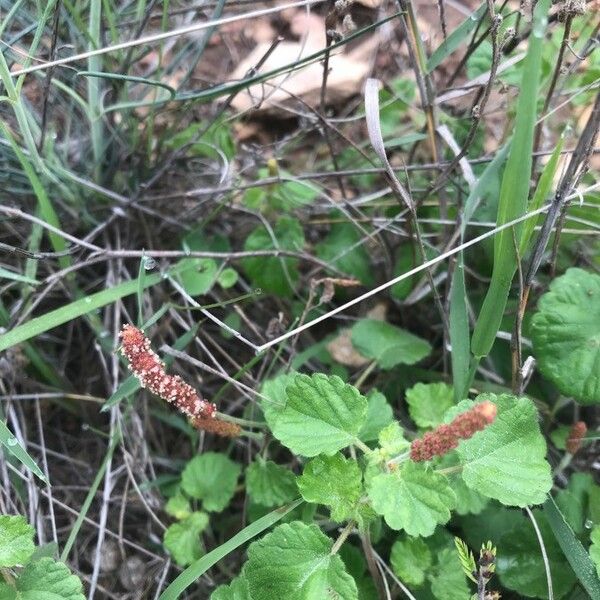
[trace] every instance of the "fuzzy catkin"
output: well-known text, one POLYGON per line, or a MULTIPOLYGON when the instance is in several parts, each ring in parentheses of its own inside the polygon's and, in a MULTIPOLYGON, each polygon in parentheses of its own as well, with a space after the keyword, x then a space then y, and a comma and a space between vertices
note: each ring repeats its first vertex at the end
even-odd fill
POLYGON ((587 432, 587 427, 586 423, 582 421, 578 421, 571 426, 568 437, 566 441, 566 448, 568 452, 572 455, 576 454, 581 447, 582 441, 585 436, 587 432))
POLYGON ((436 456, 442 456, 456 448, 460 439, 468 439, 494 421, 497 410, 496 405, 486 400, 471 409, 459 415, 449 424, 442 424, 432 431, 425 434, 422 438, 414 440, 411 444, 410 453, 411 460, 418 462, 430 460, 436 456))
POLYGON ((120 334, 122 342, 121 351, 127 359, 130 369, 139 380, 142 386, 168 402, 173 404, 183 413, 190 418, 201 417, 213 417, 217 406, 201 399, 195 389, 183 381, 180 377, 167 374, 165 370, 165 365, 151 348, 150 342, 145 336, 142 331, 130 325, 124 325, 120 334))

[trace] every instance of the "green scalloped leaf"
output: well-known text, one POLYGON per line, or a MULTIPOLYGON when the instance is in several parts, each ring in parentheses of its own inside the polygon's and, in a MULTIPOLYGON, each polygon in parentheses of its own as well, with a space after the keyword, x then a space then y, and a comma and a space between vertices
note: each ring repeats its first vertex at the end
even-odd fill
POLYGON ((363 491, 361 470, 355 460, 347 459, 339 453, 332 456, 318 456, 307 463, 302 474, 297 480, 298 488, 303 498, 309 502, 326 505, 330 508, 332 520, 341 522, 350 518, 363 491))
POLYGON ((0 568, 11 567, 19 565, 23 565, 29 560, 33 553, 35 548, 33 541, 35 532, 32 526, 28 524, 24 517, 20 516, 4 515, 0 515, 0 568))
POLYGON ((248 584, 247 580, 242 576, 238 576, 228 585, 220 585, 211 595, 209 600, 251 600, 248 584))
POLYGON ((418 362, 430 354, 431 348, 429 343, 407 331, 385 322, 372 319, 362 319, 353 326, 351 335, 352 343, 359 352, 364 356, 375 360, 381 369, 390 369, 400 364, 412 365, 418 362))
POLYGON ((269 507, 284 504, 293 500, 298 496, 298 492, 295 475, 292 471, 271 461, 267 461, 259 459, 249 465, 246 471, 246 480, 247 492, 251 500, 258 504, 269 507))
POLYGON ((368 494, 375 512, 383 516, 387 524, 394 530, 405 530, 409 535, 426 537, 433 534, 437 525, 446 523, 450 519, 451 513, 456 503, 456 496, 450 487, 446 478, 419 464, 408 462, 402 468, 390 473, 382 473, 373 477, 369 483, 368 494))
POLYGON ((285 407, 274 416, 267 413, 267 420, 272 427, 273 435, 284 445, 299 455, 310 457, 320 454, 332 455, 339 450, 355 442, 364 421, 367 409, 367 400, 353 386, 346 384, 338 377, 317 373, 310 377, 302 374, 296 376, 286 389, 287 401, 285 407))
POLYGON ((404 537, 393 543, 390 559, 391 566, 394 572, 405 585, 419 587, 424 583, 426 572, 432 564, 432 554, 426 542, 420 538, 404 537))
POLYGON ((202 500, 203 509, 210 512, 220 512, 226 508, 234 494, 241 467, 223 454, 211 452, 206 452, 189 461, 182 473, 182 488, 190 497, 202 500))
POLYGON ((321 532, 317 525, 308 525, 298 521, 280 525, 262 539, 251 544, 248 549, 248 560, 242 573, 247 580, 252 600, 324 600, 330 598, 338 598, 342 600, 358 600, 357 588, 354 580, 347 572, 340 556, 336 554, 331 554, 332 540, 321 532))
POLYGON ((0 584, 0 600, 85 600, 82 583, 78 577, 70 572, 67 566, 50 558, 43 558, 37 561, 27 564, 16 580, 14 588, 6 584, 0 584))
POLYGON ((409 413, 413 421, 421 428, 432 428, 436 427, 442 423, 444 415, 447 409, 454 405, 454 393, 452 387, 444 383, 418 383, 406 391, 406 399, 408 406, 409 413))
POLYGON ((164 532, 164 545, 179 566, 186 566, 199 559, 205 553, 200 536, 201 532, 207 527, 209 520, 208 514, 201 512, 194 512, 186 518, 179 522, 173 524, 164 532))
POLYGON ((538 306, 538 312, 533 316, 531 332, 535 355, 541 372, 548 379, 566 396, 571 396, 583 404, 593 404, 600 403, 600 276, 577 268, 571 268, 562 276, 553 281, 548 292, 541 297, 538 306))

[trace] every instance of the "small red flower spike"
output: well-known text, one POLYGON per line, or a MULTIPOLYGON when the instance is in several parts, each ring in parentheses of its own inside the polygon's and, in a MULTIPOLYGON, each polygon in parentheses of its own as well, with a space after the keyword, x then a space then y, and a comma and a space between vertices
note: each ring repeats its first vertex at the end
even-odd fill
POLYGON ((122 327, 120 334, 122 341, 121 351, 128 361, 130 369, 139 380, 142 386, 161 398, 174 405, 183 413, 192 419, 208 420, 214 418, 216 411, 215 405, 202 399, 193 387, 183 381, 180 377, 167 374, 165 370, 165 365, 151 348, 150 342, 145 336, 141 330, 127 324, 122 327))
POLYGON ((459 415, 449 424, 442 424, 432 431, 425 434, 422 438, 414 440, 411 444, 410 455, 411 460, 418 462, 430 460, 436 456, 443 456, 458 446, 459 440, 471 438, 476 432, 482 430, 488 425, 493 422, 496 416, 497 408, 492 402, 484 401, 471 409, 459 415))
POLYGON ((571 455, 575 455, 581 447, 582 440, 585 436, 587 432, 587 425, 582 421, 578 421, 572 425, 566 443, 566 449, 571 455))

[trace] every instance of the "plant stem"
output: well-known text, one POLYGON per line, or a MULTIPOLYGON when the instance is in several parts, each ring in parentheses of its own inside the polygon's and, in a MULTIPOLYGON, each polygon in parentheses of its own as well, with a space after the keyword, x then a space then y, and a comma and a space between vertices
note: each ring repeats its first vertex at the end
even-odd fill
POLYGON ((332 547, 330 553, 331 555, 335 555, 339 550, 350 534, 353 530, 356 524, 355 522, 351 520, 348 523, 332 547))

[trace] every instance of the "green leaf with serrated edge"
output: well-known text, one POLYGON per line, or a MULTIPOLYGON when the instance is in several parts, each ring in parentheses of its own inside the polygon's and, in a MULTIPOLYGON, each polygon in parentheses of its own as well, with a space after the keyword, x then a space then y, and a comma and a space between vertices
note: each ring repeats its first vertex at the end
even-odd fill
POLYGON ((437 555, 438 561, 434 573, 428 576, 431 586, 431 590, 436 600, 465 600, 470 598, 470 593, 466 578, 462 570, 458 556, 454 549, 444 548, 437 555))
POLYGON ((450 511, 455 507, 456 497, 444 476, 436 473, 419 464, 408 462, 402 468, 390 473, 382 473, 373 477, 369 484, 368 493, 373 509, 384 518, 387 524, 393 529, 406 531, 409 535, 426 537, 433 534, 437 525, 446 523, 451 517, 450 511))
POLYGON ((378 438, 379 448, 379 452, 387 459, 391 458, 405 451, 407 451, 410 446, 410 442, 405 439, 402 428, 398 422, 394 421, 380 431, 378 438))
POLYGON ((589 549, 590 558, 591 558, 596 568, 598 576, 600 577, 600 526, 593 527, 590 537, 591 545, 589 549))
POLYGON ((211 595, 209 600, 252 600, 249 592, 247 580, 242 576, 238 576, 228 585, 220 585, 211 595))
POLYGON ((0 600, 85 600, 82 583, 76 575, 72 574, 64 563, 55 561, 50 558, 45 558, 27 564, 15 582, 15 588, 5 587, 0 589, 0 600))
MULTIPOLYGON (((477 514, 481 513, 488 504, 490 499, 481 495, 475 490, 468 488, 459 473, 450 473, 452 474, 448 476, 448 483, 456 495, 457 500, 455 512, 459 515, 477 514)), ((458 462, 455 452, 443 457, 439 462, 439 469, 452 469, 458 466, 458 462)))
MULTIPOLYGON (((496 571, 503 586, 516 592, 521 596, 536 598, 548 598, 548 590, 546 572, 542 553, 538 539, 532 523, 528 520, 523 525, 504 534, 498 541, 497 567, 496 571)), ((533 514, 542 535, 552 577, 555 597, 557 600, 565 596, 573 586, 575 582, 575 576, 559 547, 554 541, 552 533, 542 512, 534 509, 533 514)))
POLYGON ((303 501, 299 499, 288 505, 276 509, 247 526, 242 530, 191 565, 178 575, 160 595, 159 600, 178 600, 185 590, 192 585, 211 567, 232 552, 284 517, 298 506, 303 501))
POLYGON ((462 477, 468 487, 477 491, 485 496, 499 500, 502 504, 522 507, 543 502, 552 485, 550 466, 545 459, 546 449, 545 439, 540 431, 537 411, 532 401, 527 398, 518 398, 508 395, 481 394, 475 401, 490 401, 495 403, 498 411, 495 420, 483 430, 478 432, 471 438, 460 442, 457 450, 460 460, 463 465, 462 477))
POLYGON ((405 585, 418 587, 425 582, 425 573, 432 563, 432 556, 428 546, 421 538, 404 537, 397 540, 392 547, 390 559, 391 566, 394 572, 405 585))
POLYGON ((264 381, 261 388, 260 405, 266 420, 272 430, 277 419, 287 404, 287 396, 286 389, 289 384, 292 383, 297 373, 293 372, 289 373, 282 373, 271 379, 264 381))
POLYGON ((327 598, 339 598, 343 600, 358 600, 358 595, 356 585, 353 579, 346 571, 342 560, 337 554, 331 555, 333 541, 321 532, 317 525, 308 525, 297 521, 279 526, 261 540, 252 543, 248 549, 248 560, 244 568, 243 573, 248 582, 252 600, 323 600, 327 598))
POLYGON ((35 531, 22 516, 0 515, 0 568, 23 565, 29 560, 35 549, 33 539, 35 531))
POLYGON ((531 332, 535 356, 542 374, 556 386, 564 395, 573 397, 582 404, 595 404, 600 402, 600 275, 577 268, 571 268, 562 276, 557 278, 551 283, 549 291, 542 296, 538 304, 538 310, 532 319, 531 332))
POLYGON ((291 470, 273 462, 259 459, 249 465, 246 471, 246 485, 248 495, 253 502, 269 507, 283 504, 292 500, 298 496, 298 491, 294 474, 291 470))
POLYGON ((393 418, 393 410, 387 401, 384 395, 376 390, 372 390, 367 397, 368 404, 367 409, 367 414, 364 423, 359 432, 358 436, 361 441, 366 442, 377 440, 381 430, 392 422, 393 418))
POLYGON ((330 508, 332 520, 341 522, 350 518, 362 492, 362 477, 360 468, 355 460, 347 459, 339 453, 332 456, 319 456, 308 462, 303 471, 302 475, 297 478, 298 489, 305 500, 312 503, 325 505, 330 508))
POLYGON ((351 339, 354 346, 363 356, 374 359, 380 368, 389 369, 399 364, 413 365, 430 354, 432 348, 428 342, 406 331, 388 323, 372 319, 363 319, 355 324, 352 329, 351 339))
POLYGON ((165 506, 165 512, 170 515, 179 520, 184 519, 189 516, 192 512, 190 504, 187 498, 179 493, 169 498, 165 506))
MULTIPOLYGON (((299 259, 291 257, 261 256, 242 259, 241 264, 254 285, 267 292, 282 296, 288 296, 292 294, 292 287, 299 278, 298 265, 299 259)), ((271 250, 275 249, 293 251, 301 251, 304 245, 304 234, 301 226, 297 220, 290 217, 281 217, 272 228, 272 234, 262 225, 255 229, 248 237, 244 245, 244 251, 251 251, 271 250)))
POLYGON ((221 453, 207 452, 199 456, 194 457, 186 466, 183 471, 181 484, 183 489, 189 496, 201 500, 204 510, 211 512, 219 512, 226 508, 234 494, 238 479, 241 470, 240 466, 221 453))
POLYGON ((419 383, 406 391, 406 399, 408 406, 409 413, 413 421, 421 428, 433 428, 441 424, 446 410, 454 404, 454 395, 452 387, 444 383, 433 383, 429 384, 419 383))
MULTIPOLYGON (((310 377, 302 374, 296 376, 286 389, 287 401, 285 408, 280 412, 272 426, 273 434, 281 443, 297 454, 309 457, 315 456, 321 453, 331 455, 354 442, 364 421, 367 409, 367 400, 353 386, 346 384, 337 376, 328 376, 317 373, 310 377)), ((270 417, 266 419, 271 426, 270 417)))
POLYGON ((207 527, 209 520, 208 514, 201 512, 194 512, 182 521, 173 524, 164 532, 164 545, 175 561, 180 566, 186 566, 198 559, 204 554, 204 549, 200 537, 201 532, 207 527))

